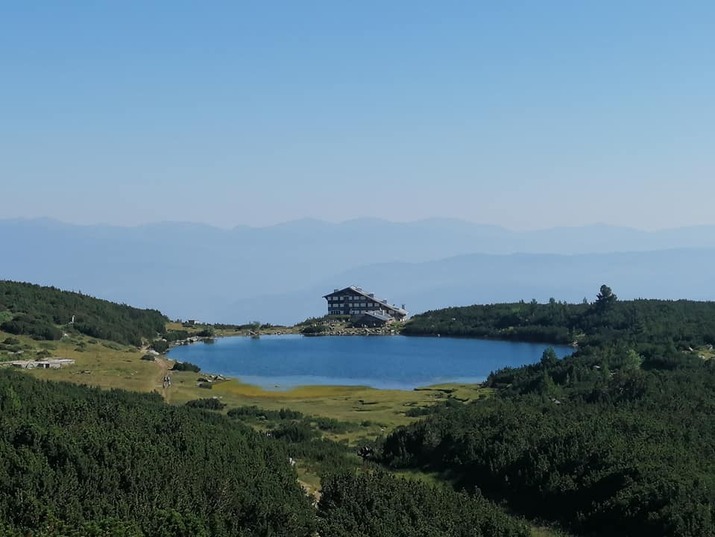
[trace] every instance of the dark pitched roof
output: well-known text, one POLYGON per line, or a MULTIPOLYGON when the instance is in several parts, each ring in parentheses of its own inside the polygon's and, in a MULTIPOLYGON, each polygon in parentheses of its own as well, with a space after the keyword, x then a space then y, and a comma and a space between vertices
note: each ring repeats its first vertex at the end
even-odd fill
POLYGON ((337 290, 331 293, 322 297, 326 298, 344 293, 346 291, 351 291, 366 298, 380 303, 382 308, 399 313, 406 316, 408 312, 404 309, 388 303, 387 300, 380 299, 358 287, 354 286, 350 286, 345 288, 337 290))

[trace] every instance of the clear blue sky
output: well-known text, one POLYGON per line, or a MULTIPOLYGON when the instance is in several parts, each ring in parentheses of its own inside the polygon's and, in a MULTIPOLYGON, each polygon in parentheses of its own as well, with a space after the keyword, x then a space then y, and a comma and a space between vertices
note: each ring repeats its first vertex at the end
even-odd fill
POLYGON ((715 222, 715 1, 697 1, 368 1, 55 1, 0 0, 0 218, 51 216, 68 222, 130 225, 161 220, 196 221, 227 227, 239 224, 263 225, 304 217, 336 221, 365 216, 400 221, 445 216, 521 229, 602 222, 648 229, 715 222))

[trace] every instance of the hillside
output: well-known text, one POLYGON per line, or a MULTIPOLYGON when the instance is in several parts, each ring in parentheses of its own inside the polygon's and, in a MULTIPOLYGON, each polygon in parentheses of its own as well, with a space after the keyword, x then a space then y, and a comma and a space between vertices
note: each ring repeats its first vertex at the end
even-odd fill
POLYGON ((0 330, 14 335, 27 335, 39 340, 60 340, 64 333, 76 333, 122 344, 141 345, 143 339, 152 339, 165 332, 165 325, 168 319, 156 310, 144 310, 95 298, 79 293, 63 291, 52 287, 45 287, 33 284, 8 281, 0 281, 0 330))
MULTIPOLYGON (((9 367, 0 368, 0 534, 9 536, 65 537, 245 536, 292 535, 306 537, 317 534, 352 537, 368 524, 372 535, 456 535, 449 528, 459 527, 469 536, 491 535, 496 527, 501 534, 525 537, 530 533, 526 522, 505 513, 492 502, 452 491, 449 487, 412 482, 384 475, 356 455, 356 447, 371 443, 391 421, 409 422, 404 409, 446 399, 453 392, 378 392, 367 389, 308 389, 270 394, 228 379, 207 387, 198 372, 169 370, 172 362, 164 358, 149 360, 135 347, 89 336, 65 324, 53 324, 71 311, 80 313, 110 334, 129 317, 136 334, 148 334, 157 327, 149 323, 166 320, 159 314, 34 285, 2 282, 6 325, 2 329, 1 359, 21 351, 25 357, 55 355, 73 358, 77 364, 62 369, 17 371, 9 367), (10 337, 2 332, 26 318, 36 319, 31 332, 10 337), (32 340, 47 336, 40 328, 68 333, 58 341, 32 340), (317 506, 310 503, 322 482, 326 494, 317 506), (168 372, 174 382, 168 387, 162 382, 168 372), (315 416, 286 407, 305 409, 315 416), (122 391, 127 388, 152 394, 122 391)), ((464 388, 459 393, 477 394, 478 387, 464 388)))
POLYGON ((545 352, 540 363, 495 371, 485 385, 495 390, 495 397, 463 405, 440 405, 427 410, 428 418, 393 431, 384 442, 379 460, 392 468, 429 470, 446 474, 459 486, 508 503, 517 513, 557 521, 579 535, 700 537, 715 534, 715 361, 711 347, 715 339, 715 303, 652 300, 620 301, 605 285, 592 304, 500 304, 433 311, 414 319, 407 329, 409 333, 451 335, 561 342, 578 340, 578 349, 572 356, 559 361, 551 349, 545 352))
POLYGON ((128 536, 182 535, 191 536, 267 535, 306 536, 315 526, 313 512, 281 447, 247 427, 221 417, 183 407, 169 407, 157 396, 118 391, 103 391, 64 383, 44 382, 7 369, 0 369, 0 535, 119 535, 128 536))
MULTIPOLYGON (((495 338, 579 344, 573 356, 560 360, 548 349, 538 364, 492 372, 484 386, 445 386, 410 392, 307 387, 287 392, 268 392, 226 379, 201 388, 201 373, 172 371, 173 386, 161 388, 169 360, 145 361, 137 348, 95 339, 76 331, 60 341, 32 341, 26 334, 16 337, 27 353, 46 350, 78 360, 76 366, 55 370, 35 370, 26 375, 0 368, 0 521, 2 535, 122 535, 133 537, 156 535, 314 535, 350 537, 360 535, 529 535, 530 528, 520 516, 555 525, 577 535, 696 537, 714 534, 715 462, 715 303, 683 300, 621 300, 604 284, 594 301, 574 304, 519 302, 434 310, 415 317, 406 327, 408 334, 495 338), (161 393, 169 407, 158 397, 39 381, 29 375, 111 388, 121 387, 161 393), (311 491, 323 490, 316 510, 296 485, 298 480, 311 491), (355 453, 363 446, 371 448, 364 462, 355 453)), ((6 317, 21 309, 51 324, 49 300, 96 300, 33 285, 5 283, 26 302, 5 304, 6 317)), ((128 308, 97 301, 109 310, 128 308)))
POLYGON ((407 335, 433 335, 488 338, 561 344, 577 342, 581 348, 617 341, 641 345, 644 351, 647 346, 671 344, 680 350, 715 343, 715 302, 683 300, 657 300, 653 299, 619 300, 605 285, 600 291, 612 294, 591 303, 570 304, 553 300, 547 303, 527 302, 505 303, 446 308, 418 314, 409 321, 402 332, 407 335))

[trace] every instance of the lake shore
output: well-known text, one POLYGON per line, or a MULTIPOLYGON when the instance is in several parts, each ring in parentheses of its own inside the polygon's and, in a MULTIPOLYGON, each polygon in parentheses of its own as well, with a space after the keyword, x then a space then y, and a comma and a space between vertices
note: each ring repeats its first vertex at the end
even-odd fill
POLYGON ((423 387, 411 390, 395 390, 356 386, 321 385, 313 386, 299 386, 284 390, 271 390, 243 382, 239 378, 225 377, 208 388, 198 388, 198 379, 207 377, 204 373, 172 372, 172 385, 163 396, 171 404, 184 404, 192 400, 203 398, 216 398, 227 405, 227 409, 240 406, 255 406, 268 410, 280 410, 287 407, 307 415, 322 416, 345 422, 353 422, 360 427, 346 433, 334 434, 326 432, 326 437, 336 440, 346 440, 351 443, 358 441, 361 437, 375 438, 399 426, 408 424, 415 420, 422 410, 449 400, 467 402, 491 396, 492 390, 477 384, 448 384, 423 387))

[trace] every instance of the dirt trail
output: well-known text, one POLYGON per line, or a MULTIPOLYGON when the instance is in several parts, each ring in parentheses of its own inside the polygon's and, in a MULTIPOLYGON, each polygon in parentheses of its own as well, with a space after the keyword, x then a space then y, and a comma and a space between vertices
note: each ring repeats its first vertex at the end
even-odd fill
POLYGON ((313 505, 317 507, 317 505, 320 501, 321 495, 320 491, 313 486, 306 482, 298 478, 298 482, 302 488, 304 492, 312 501, 313 505))
POLYGON ((172 362, 162 357, 157 356, 154 361, 158 368, 157 374, 154 378, 154 382, 153 389, 155 389, 161 393, 164 399, 168 402, 170 402, 171 397, 171 387, 165 387, 164 378, 171 375, 172 362))

